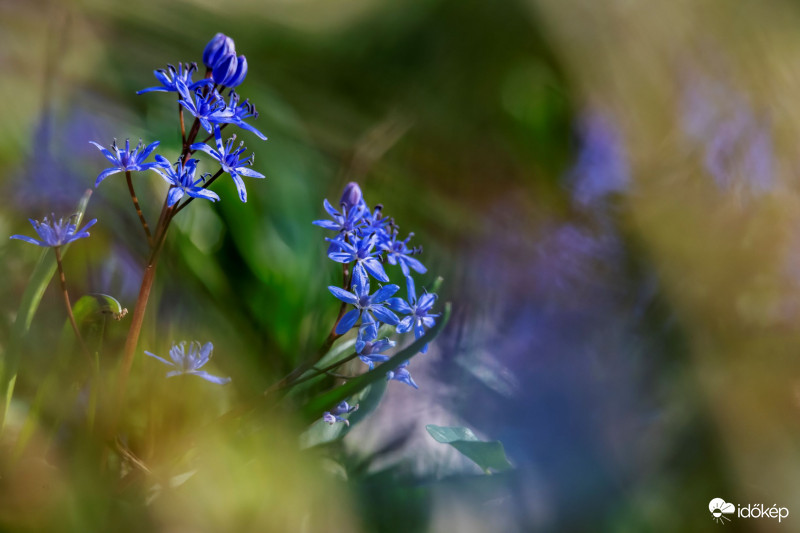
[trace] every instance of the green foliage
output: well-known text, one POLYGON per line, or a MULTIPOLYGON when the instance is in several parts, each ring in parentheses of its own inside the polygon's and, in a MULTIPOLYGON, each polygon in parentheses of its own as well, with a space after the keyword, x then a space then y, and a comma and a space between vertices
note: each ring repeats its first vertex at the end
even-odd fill
POLYGON ((492 469, 501 472, 513 468, 506 456, 502 443, 498 441, 480 441, 468 427, 444 427, 430 424, 425 427, 428 433, 438 442, 450 445, 462 454, 474 462, 488 474, 492 469))

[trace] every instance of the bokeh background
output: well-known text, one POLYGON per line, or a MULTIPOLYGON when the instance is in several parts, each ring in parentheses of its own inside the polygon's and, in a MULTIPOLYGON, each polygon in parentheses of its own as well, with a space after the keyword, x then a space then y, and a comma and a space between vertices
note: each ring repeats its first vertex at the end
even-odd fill
MULTIPOLYGON (((87 475, 80 458, 94 445, 70 437, 68 419, 81 395, 62 391, 43 401, 42 436, 32 438, 24 469, 0 479, 0 521, 5 529, 220 531, 701 531, 714 527, 708 508, 709 499, 784 506, 800 516, 800 350, 800 157, 800 5, 793 1, 627 1, 315 0, 138 2, 6 0, 0 2, 0 236, 30 232, 26 219, 70 211, 106 163, 89 141, 161 140, 159 152, 172 158, 180 149, 174 99, 161 93, 137 96, 134 91, 156 84, 151 70, 182 61, 199 61, 204 45, 217 31, 232 36, 251 69, 239 92, 256 104, 260 116, 254 123, 270 140, 241 133, 266 181, 248 180, 249 201, 242 206, 229 179, 215 184, 221 203, 193 202, 169 235, 141 345, 163 355, 175 339, 214 341, 214 370, 235 380, 223 391, 200 384, 177 392, 158 380, 163 369, 138 356, 132 403, 163 413, 156 441, 266 388, 322 343, 338 306, 325 287, 337 281, 337 266, 325 257, 324 231, 311 224, 348 181, 359 181, 369 204, 379 203, 424 247, 425 285, 442 275, 440 302, 453 302, 453 320, 428 352, 412 361, 419 392, 393 381, 380 408, 335 447, 298 451, 298 423, 282 413, 265 413, 259 431, 204 434, 210 454, 190 480, 136 497, 105 494, 102 473, 87 475), (424 424, 466 425, 482 438, 502 440, 515 471, 490 476, 426 434, 424 424)), ((123 180, 108 179, 92 196, 87 216, 99 218, 90 240, 75 244, 65 267, 74 293, 110 293, 132 310, 146 252, 123 180)), ((53 286, 37 314, 18 380, 15 424, 21 425, 48 376, 69 371, 69 363, 55 358, 64 316, 53 286)), ((0 238, 0 351, 4 346, 38 249, 0 238)), ((156 175, 140 175, 135 181, 146 213, 155 220, 165 186, 156 175)), ((726 528, 745 531, 800 531, 792 516, 787 521, 734 519, 726 528)), ((113 368, 128 325, 124 320, 107 331, 106 365, 113 368)))

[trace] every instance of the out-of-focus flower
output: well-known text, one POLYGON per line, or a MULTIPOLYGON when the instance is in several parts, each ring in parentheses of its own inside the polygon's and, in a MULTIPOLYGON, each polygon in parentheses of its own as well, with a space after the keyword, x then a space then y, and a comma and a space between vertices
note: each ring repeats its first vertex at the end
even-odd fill
POLYGON ((202 187, 200 184, 205 182, 205 178, 201 177, 196 180, 194 178, 198 161, 195 159, 189 159, 184 166, 183 161, 178 161, 174 168, 164 156, 157 155, 156 158, 158 162, 159 166, 155 169, 171 187, 168 193, 168 206, 171 207, 176 203, 185 195, 196 198, 203 198, 212 201, 219 201, 219 196, 215 193, 202 187))
POLYGON ((372 314, 374 314, 380 322, 395 325, 399 322, 397 316, 384 306, 384 302, 399 290, 398 286, 393 284, 387 285, 377 290, 374 294, 370 295, 370 284, 367 275, 361 271, 354 271, 352 285, 355 293, 333 286, 328 287, 331 293, 337 298, 344 302, 355 306, 355 308, 344 315, 337 325, 335 332, 340 335, 344 334, 354 326, 358 319, 362 318, 362 327, 370 329, 370 334, 374 329, 374 335, 367 335, 365 340, 371 340, 376 337, 378 327, 372 314))
POLYGON ((221 33, 217 33, 209 42, 205 47, 202 58, 205 66, 210 69, 214 69, 218 64, 225 60, 228 56, 235 55, 235 45, 233 40, 229 37, 221 33))
POLYGON ((396 380, 407 384, 411 386, 416 389, 419 388, 412 378, 409 372, 406 367, 407 367, 409 363, 407 360, 393 371, 387 372, 387 380, 396 380))
POLYGON ((332 410, 324 412, 322 420, 332 425, 337 422, 341 422, 348 426, 349 426, 349 421, 340 415, 352 413, 358 409, 358 405, 350 406, 347 401, 342 401, 339 405, 332 410))
POLYGON ((356 343, 356 351, 358 354, 361 361, 368 365, 371 371, 374 367, 374 363, 381 363, 389 360, 389 356, 381 354, 382 351, 395 346, 395 342, 388 339, 383 339, 375 341, 364 341, 359 338, 356 343))
POLYGON ((630 172, 625 147, 619 131, 609 117, 596 111, 586 113, 577 124, 581 145, 577 160, 567 179, 572 182, 574 201, 580 205, 588 206, 605 199, 611 194, 623 192, 630 185, 630 172))
POLYGON ((163 85, 140 90, 135 94, 142 94, 150 92, 178 92, 177 81, 180 80, 188 87, 189 91, 194 91, 199 88, 213 84, 213 80, 209 78, 205 78, 196 82, 192 82, 192 75, 197 69, 196 63, 179 63, 177 70, 173 65, 168 64, 166 69, 158 69, 154 71, 155 78, 163 85))
POLYGON ((125 142, 125 150, 120 150, 115 139, 112 144, 113 153, 94 141, 89 142, 97 147, 103 154, 114 166, 104 170, 99 174, 94 186, 96 187, 106 178, 111 175, 122 172, 133 171, 145 171, 149 169, 155 169, 159 164, 154 162, 148 163, 143 163, 160 143, 159 140, 148 145, 142 151, 143 143, 141 139, 133 150, 131 150, 128 138, 125 142))
POLYGON ((217 377, 200 370, 211 358, 213 349, 213 345, 210 341, 203 345, 196 341, 191 342, 187 350, 185 341, 174 344, 170 350, 169 354, 172 361, 167 360, 145 350, 145 354, 158 360, 167 365, 176 369, 166 373, 167 378, 185 374, 195 375, 210 382, 218 384, 226 384, 232 380, 228 377, 217 377))
MULTIPOLYGON (((440 315, 430 313, 438 295, 425 292, 417 301, 414 283, 412 277, 406 277, 407 282, 408 302, 398 297, 389 299, 386 304, 392 309, 400 313, 408 315, 399 321, 397 328, 397 332, 402 334, 414 329, 415 338, 419 338, 423 336, 426 328, 432 328, 435 324, 435 318, 440 315)), ((427 344, 420 350, 423 354, 427 351, 428 345, 427 344)))
POLYGON ((224 146, 222 141, 220 129, 217 125, 214 129, 217 150, 203 143, 196 143, 191 146, 191 150, 200 150, 208 154, 220 163, 222 170, 230 175, 234 181, 242 203, 247 201, 247 192, 243 181, 239 175, 255 178, 264 178, 265 176, 247 167, 253 163, 254 159, 254 155, 244 159, 240 159, 241 154, 246 150, 242 141, 234 151, 233 146, 236 136, 232 136, 224 146))
POLYGON ((59 247, 70 243, 78 239, 91 236, 87 230, 97 222, 97 219, 93 219, 86 224, 83 228, 79 230, 73 220, 77 215, 56 220, 53 214, 51 219, 44 217, 41 222, 32 219, 28 219, 41 240, 22 235, 12 235, 10 238, 24 241, 42 247, 59 247))

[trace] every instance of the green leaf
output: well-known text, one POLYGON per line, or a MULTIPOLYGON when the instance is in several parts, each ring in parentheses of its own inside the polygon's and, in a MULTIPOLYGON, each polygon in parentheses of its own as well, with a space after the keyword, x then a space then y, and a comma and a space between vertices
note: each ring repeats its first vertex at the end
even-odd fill
MULTIPOLYGON (((6 418, 12 398, 20 360, 21 341, 29 331, 33 318, 45 291, 56 271, 56 262, 53 252, 48 248, 43 250, 23 294, 22 298, 11 333, 5 359, 1 362, 0 375, 0 399, 3 403, 0 413, 0 430, 5 426, 6 418)), ((79 202, 76 213, 76 226, 80 226, 92 192, 89 188, 79 202)), ((62 258, 66 254, 70 245, 61 247, 62 258)))
POLYGON ((386 380, 386 373, 395 369, 418 353, 423 346, 433 341, 448 322, 451 314, 451 304, 447 303, 437 324, 421 337, 383 363, 379 365, 373 370, 361 375, 334 389, 319 395, 308 402, 302 410, 303 417, 309 421, 321 416, 324 411, 329 410, 342 401, 356 394, 369 385, 381 379, 386 380))
POLYGON ((425 427, 428 433, 438 442, 450 445, 475 463, 488 474, 491 469, 502 472, 513 468, 506 456, 502 443, 498 441, 480 441, 468 427, 445 427, 430 424, 425 427))

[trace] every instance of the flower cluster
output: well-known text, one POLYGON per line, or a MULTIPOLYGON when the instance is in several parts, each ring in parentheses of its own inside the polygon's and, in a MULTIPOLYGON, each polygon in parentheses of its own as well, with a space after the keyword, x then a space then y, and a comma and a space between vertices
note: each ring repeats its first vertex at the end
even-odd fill
POLYGON ((243 83, 248 71, 247 61, 243 55, 236 56, 234 41, 220 32, 207 45, 203 53, 203 62, 206 67, 205 77, 197 82, 192 79, 198 68, 196 63, 179 63, 177 68, 171 65, 153 72, 161 85, 141 90, 136 93, 167 92, 177 93, 181 114, 181 121, 184 149, 178 160, 173 163, 156 154, 156 162, 144 163, 158 145, 158 140, 142 150, 142 141, 131 151, 129 140, 122 151, 114 141, 111 152, 96 142, 92 142, 113 165, 98 176, 95 186, 113 173, 153 170, 159 173, 170 186, 167 205, 172 207, 186 195, 192 198, 203 198, 213 201, 220 200, 216 194, 206 190, 217 176, 208 179, 208 173, 195 178, 198 160, 189 158, 196 150, 206 152, 221 166, 216 175, 229 174, 235 183, 241 201, 246 203, 247 195, 241 176, 264 179, 263 175, 248 168, 254 162, 254 156, 242 157, 245 148, 242 144, 232 151, 235 134, 224 144, 222 138, 222 130, 231 125, 250 131, 265 141, 265 135, 244 120, 259 117, 255 107, 247 100, 241 102, 239 95, 232 89, 243 83), (183 128, 183 114, 184 110, 194 117, 194 122, 187 133, 183 128), (194 142, 201 128, 211 135, 201 142, 194 142), (216 149, 204 144, 214 136, 216 149))
MULTIPOLYGON (((342 335, 357 326, 356 352, 362 361, 372 369, 376 363, 385 362, 390 357, 380 353, 396 344, 388 339, 378 339, 379 327, 384 324, 395 326, 398 334, 413 330, 416 338, 420 338, 426 330, 434 326, 437 315, 431 312, 436 299, 435 294, 425 292, 418 298, 412 271, 422 275, 428 270, 415 256, 422 252, 421 247, 409 247, 413 233, 402 239, 394 219, 384 216, 380 205, 370 210, 357 183, 352 182, 347 185, 336 209, 327 199, 322 204, 331 218, 312 222, 316 225, 335 232, 335 236, 325 239, 329 242, 328 257, 332 260, 347 266, 351 275, 345 281, 345 287, 329 286, 330 292, 343 303, 354 307, 342 316, 334 330, 336 335, 342 335), (399 267, 405 279, 407 295, 405 299, 394 295, 401 289, 397 284, 391 284, 385 268, 386 264, 399 267), (372 290, 370 278, 384 285, 372 290)), ((389 379, 399 380, 416 388, 405 364, 386 375, 389 379)), ((427 344, 421 351, 427 351, 427 344)))

